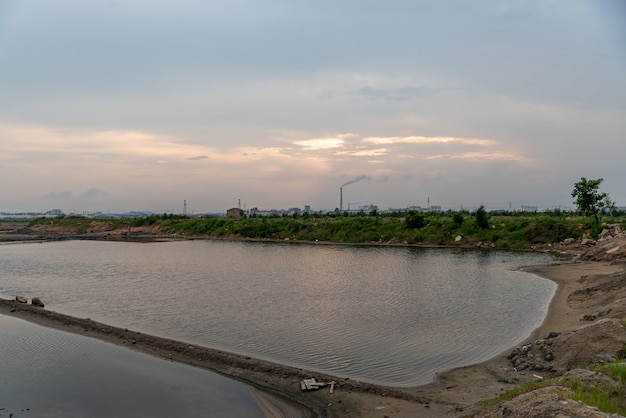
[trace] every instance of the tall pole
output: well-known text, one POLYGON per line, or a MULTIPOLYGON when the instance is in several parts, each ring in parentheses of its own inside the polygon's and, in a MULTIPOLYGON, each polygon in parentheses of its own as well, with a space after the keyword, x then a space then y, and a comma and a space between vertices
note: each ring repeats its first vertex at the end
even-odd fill
POLYGON ((340 212, 344 211, 343 210, 343 200, 342 191, 342 187, 340 187, 340 212))

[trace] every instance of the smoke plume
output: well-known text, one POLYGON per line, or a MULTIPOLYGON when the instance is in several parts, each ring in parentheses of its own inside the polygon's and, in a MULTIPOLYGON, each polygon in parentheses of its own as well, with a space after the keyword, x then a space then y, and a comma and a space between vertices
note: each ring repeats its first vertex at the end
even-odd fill
POLYGON ((360 175, 355 178, 348 181, 341 185, 341 187, 344 187, 351 184, 358 182, 362 180, 371 180, 371 177, 366 175, 360 175))

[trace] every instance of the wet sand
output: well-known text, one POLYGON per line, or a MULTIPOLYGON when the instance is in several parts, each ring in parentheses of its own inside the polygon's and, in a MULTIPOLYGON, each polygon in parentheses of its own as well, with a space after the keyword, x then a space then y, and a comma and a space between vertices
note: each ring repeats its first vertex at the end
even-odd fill
MULTIPOLYGON (((484 363, 459 368, 438 375, 435 382, 415 388, 389 388, 331 376, 224 352, 110 326, 86 319, 75 318, 48 310, 0 299, 0 314, 12 315, 44 325, 104 340, 155 356, 204 368, 244 382, 258 389, 257 398, 268 416, 313 416, 312 411, 322 417, 458 417, 465 416, 475 410, 482 401, 493 398, 503 391, 512 388, 516 382, 532 379, 532 373, 520 373, 512 369, 504 353, 484 363), (327 387, 313 392, 301 392, 300 381, 310 376, 323 381, 337 381, 334 392, 330 394, 327 387)), ((544 322, 528 340, 542 338, 552 331, 558 332, 573 331, 581 326, 580 318, 588 312, 583 308, 572 308, 568 303, 568 295, 583 286, 578 280, 583 276, 594 274, 608 274, 624 270, 624 266, 598 262, 587 262, 534 267, 527 271, 555 281, 558 287, 544 322)))

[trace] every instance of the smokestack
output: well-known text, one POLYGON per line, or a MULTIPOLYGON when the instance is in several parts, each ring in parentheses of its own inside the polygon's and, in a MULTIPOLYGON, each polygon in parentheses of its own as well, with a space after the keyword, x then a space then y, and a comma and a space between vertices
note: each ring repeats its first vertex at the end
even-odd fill
POLYGON ((340 187, 340 212, 344 211, 343 210, 342 203, 343 205, 342 189, 342 187, 340 187))

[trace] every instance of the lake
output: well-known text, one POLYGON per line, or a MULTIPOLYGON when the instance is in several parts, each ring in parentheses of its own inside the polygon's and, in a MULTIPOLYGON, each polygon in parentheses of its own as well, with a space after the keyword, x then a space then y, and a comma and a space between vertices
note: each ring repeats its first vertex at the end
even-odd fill
POLYGON ((0 350, 2 354, 0 380, 0 416, 29 417, 87 417, 94 418, 147 416, 152 417, 199 416, 253 418, 266 416, 247 385, 201 369, 160 359, 90 338, 43 327, 17 318, 0 315, 0 350))
POLYGON ((393 386, 414 386, 430 382, 437 372, 486 360, 523 341, 543 320, 557 284, 518 269, 522 266, 553 263, 554 257, 545 254, 493 251, 227 241, 197 240, 148 243, 76 241, 0 245, 0 296, 11 299, 17 294, 40 297, 49 309, 126 328, 353 379, 393 386))

